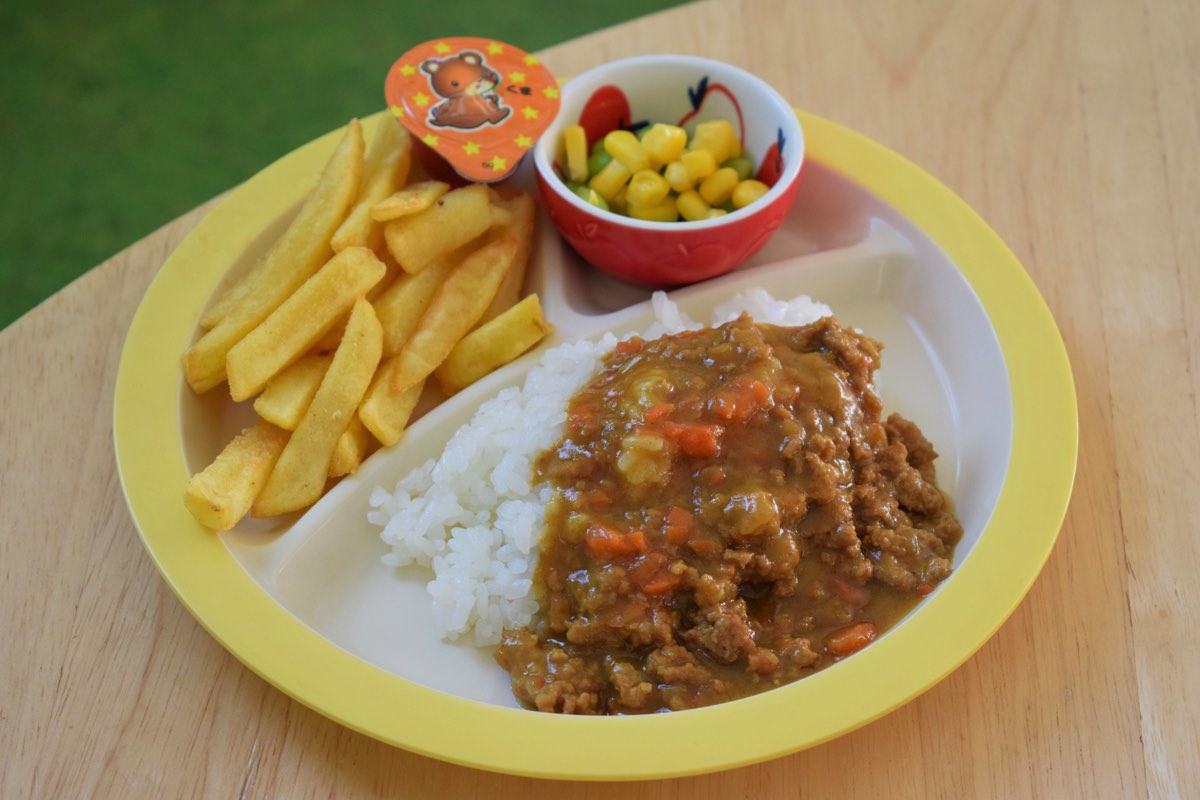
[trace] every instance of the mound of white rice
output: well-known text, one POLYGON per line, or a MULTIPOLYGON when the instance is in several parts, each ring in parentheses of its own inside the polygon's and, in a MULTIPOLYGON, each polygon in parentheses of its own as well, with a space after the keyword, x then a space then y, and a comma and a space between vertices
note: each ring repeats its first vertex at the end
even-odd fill
MULTIPOLYGON (((522 387, 510 387, 481 405, 469 423, 457 430, 438 459, 429 461, 403 478, 392 491, 377 486, 370 495, 368 521, 382 528, 381 539, 392 549, 382 560, 397 567, 415 563, 432 569, 434 578, 427 585, 436 627, 445 638, 456 639, 469 631, 478 645, 497 645, 503 629, 527 624, 537 607, 531 585, 549 488, 532 486, 533 461, 561 437, 568 401, 587 381, 619 340, 609 333, 595 341, 579 341, 548 349, 528 374, 522 387)), ((832 313, 828 307, 803 295, 790 301, 776 300, 762 289, 751 289, 714 308, 712 324, 721 324, 747 311, 756 321, 792 326, 807 324, 832 313)), ((640 334, 647 339, 699 327, 660 291, 651 298, 657 321, 640 334)))

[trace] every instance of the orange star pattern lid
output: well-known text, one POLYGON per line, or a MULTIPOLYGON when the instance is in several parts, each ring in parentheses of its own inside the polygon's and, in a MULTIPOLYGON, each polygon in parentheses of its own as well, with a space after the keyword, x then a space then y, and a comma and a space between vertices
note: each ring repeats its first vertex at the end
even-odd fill
POLYGON ((415 137, 438 154, 465 179, 478 182, 496 182, 509 175, 558 113, 560 99, 557 79, 534 56, 510 44, 480 37, 452 37, 428 41, 406 52, 392 66, 385 81, 385 97, 392 112, 415 137))

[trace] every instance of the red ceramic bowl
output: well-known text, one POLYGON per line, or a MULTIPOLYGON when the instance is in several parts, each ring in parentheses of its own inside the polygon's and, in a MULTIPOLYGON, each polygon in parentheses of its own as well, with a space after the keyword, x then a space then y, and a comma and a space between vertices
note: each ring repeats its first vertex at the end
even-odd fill
POLYGON ((623 281, 646 287, 670 287, 696 282, 732 271, 760 249, 783 222, 794 200, 804 156, 804 134, 791 106, 768 84, 746 71, 718 61, 683 55, 646 55, 609 63, 572 78, 563 86, 560 113, 533 149, 541 199, 560 235, 592 266, 623 281), (590 143, 611 130, 653 121, 680 124, 691 132, 698 122, 719 118, 729 119, 741 133, 744 153, 753 160, 757 177, 772 188, 756 202, 719 218, 692 222, 646 222, 610 212, 587 203, 568 188, 562 177, 562 133, 569 124, 583 124, 590 143))

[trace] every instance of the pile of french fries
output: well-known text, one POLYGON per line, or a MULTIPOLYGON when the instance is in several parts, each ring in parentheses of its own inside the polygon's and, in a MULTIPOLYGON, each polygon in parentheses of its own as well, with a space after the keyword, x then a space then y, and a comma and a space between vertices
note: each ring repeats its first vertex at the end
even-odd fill
POLYGON ((251 401, 259 419, 230 441, 210 465, 189 480, 184 504, 201 524, 216 530, 228 530, 246 515, 269 517, 301 510, 316 502, 334 481, 353 472, 375 448, 398 443, 430 377, 449 396, 529 349, 551 331, 535 294, 521 297, 537 212, 531 195, 475 184, 454 188, 435 180, 409 181, 413 145, 407 130, 390 118, 383 120, 368 152, 359 120, 352 120, 295 219, 253 268, 212 303, 199 320, 203 333, 183 356, 187 384, 199 394, 226 384, 233 402, 251 401))

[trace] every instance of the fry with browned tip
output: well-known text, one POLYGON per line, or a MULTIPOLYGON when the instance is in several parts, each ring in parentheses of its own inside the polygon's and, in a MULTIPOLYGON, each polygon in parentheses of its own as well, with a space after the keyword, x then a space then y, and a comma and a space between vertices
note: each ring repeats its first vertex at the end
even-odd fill
POLYGON ((260 419, 256 424, 245 429, 225 446, 221 453, 204 469, 191 477, 185 492, 185 506, 199 523, 214 530, 227 530, 232 528, 249 510, 272 470, 288 439, 288 432, 260 419))

